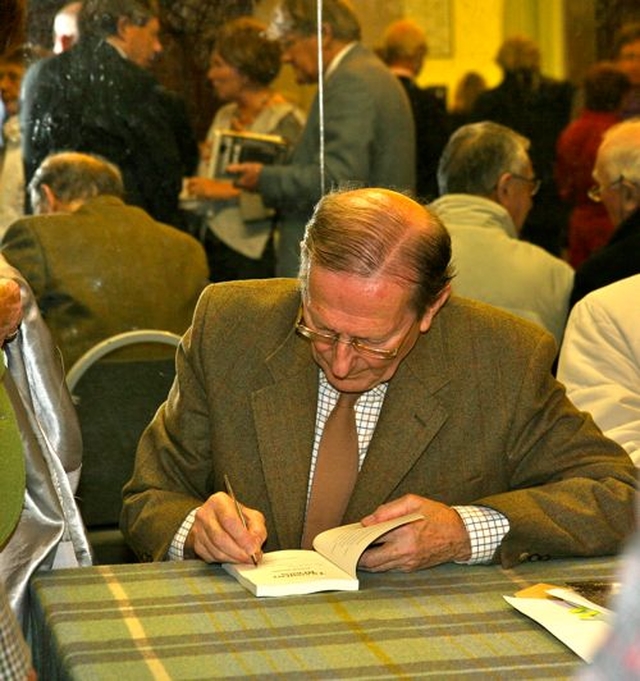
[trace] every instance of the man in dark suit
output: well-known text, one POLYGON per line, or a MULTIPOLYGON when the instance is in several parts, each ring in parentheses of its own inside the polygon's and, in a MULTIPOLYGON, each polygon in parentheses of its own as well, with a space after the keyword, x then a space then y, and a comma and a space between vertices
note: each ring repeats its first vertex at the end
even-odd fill
POLYGON ((158 35, 160 27, 153 0, 85 0, 79 15, 80 41, 69 50, 39 63, 28 71, 24 81, 21 114, 26 179, 28 183, 43 159, 50 153, 69 150, 98 154, 116 164, 123 173, 127 202, 142 207, 157 220, 176 226, 181 224, 178 202, 183 177, 194 173, 198 158, 198 150, 182 101, 174 94, 163 89, 147 69, 161 48, 158 35))
POLYGON ((583 262, 576 272, 570 302, 571 306, 590 292, 624 278, 640 273, 640 121, 634 117, 606 130, 598 150, 593 173, 595 188, 589 193, 592 200, 603 203, 615 229, 607 243, 583 262))
POLYGON ((345 183, 351 186, 379 186, 412 191, 415 187, 415 147, 413 118, 408 100, 397 80, 371 51, 360 43, 361 25, 348 0, 326 0, 323 5, 321 53, 322 71, 318 59, 316 0, 283 0, 276 9, 270 32, 281 41, 284 62, 291 64, 299 84, 311 84, 323 80, 323 117, 321 121, 318 95, 314 100, 304 129, 287 166, 265 166, 255 163, 239 164, 228 167, 231 172, 238 172, 237 186, 260 193, 265 203, 280 210, 280 221, 276 269, 282 276, 296 276, 299 263, 299 246, 305 225, 322 193, 345 183))
POLYGON ((416 193, 422 200, 430 201, 438 196, 437 171, 438 161, 447 142, 450 130, 446 109, 446 102, 437 96, 433 88, 423 88, 417 84, 416 79, 422 70, 428 50, 425 33, 417 23, 409 19, 401 19, 390 24, 385 31, 380 52, 382 58, 403 86, 411 104, 416 130, 416 193))
POLYGON ((32 288, 43 316, 62 353, 67 370, 87 349, 114 334, 135 329, 151 328, 183 333, 188 326, 198 297, 208 282, 208 269, 203 247, 192 237, 174 228, 155 221, 142 209, 124 204, 122 178, 117 168, 104 160, 91 155, 68 152, 49 156, 37 171, 30 185, 32 201, 37 214, 14 222, 2 239, 2 251, 9 262, 21 272, 32 288))
POLYGON ((369 524, 419 510, 425 519, 393 531, 361 557, 360 566, 372 570, 414 570, 449 561, 476 562, 500 561, 506 566, 546 557, 616 553, 634 525, 635 469, 626 453, 597 429, 590 417, 576 410, 550 372, 556 352, 553 338, 539 327, 481 303, 450 296, 450 239, 443 225, 429 210, 402 194, 382 189, 362 189, 325 195, 308 224, 302 247, 300 283, 283 279, 215 285, 206 289, 177 355, 177 378, 165 403, 140 441, 133 477, 125 488, 121 525, 132 546, 145 561, 195 555, 207 561, 245 561, 264 550, 300 547, 310 487, 322 456, 320 443, 329 411, 343 394, 358 395, 355 411, 359 470, 342 521, 369 524), (225 473, 232 479, 249 528, 244 529, 230 498, 222 491, 225 473))
POLYGON ((543 75, 540 70, 540 50, 534 42, 521 36, 507 38, 501 46, 495 60, 503 70, 503 79, 497 87, 485 91, 478 96, 472 114, 472 120, 479 122, 486 120, 499 123, 516 131, 531 141, 530 155, 536 175, 542 182, 537 200, 523 227, 521 237, 536 244, 559 256, 565 244, 568 219, 568 209, 559 198, 554 176, 554 166, 556 155, 556 145, 560 134, 570 121, 574 87, 567 81, 562 81, 543 75))

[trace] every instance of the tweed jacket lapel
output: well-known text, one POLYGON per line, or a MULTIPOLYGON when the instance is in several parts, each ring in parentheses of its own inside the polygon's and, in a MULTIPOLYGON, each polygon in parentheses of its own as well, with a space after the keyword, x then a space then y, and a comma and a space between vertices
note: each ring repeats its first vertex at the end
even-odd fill
MULTIPOLYGON (((252 392, 252 405, 259 448, 259 453, 279 546, 296 546, 300 540, 305 509, 316 414, 318 383, 318 367, 312 360, 308 344, 292 333, 266 363, 273 382, 252 392)), ((434 323, 402 363, 390 383, 376 430, 345 516, 345 522, 354 522, 371 512, 379 505, 396 497, 394 491, 415 462, 423 453, 449 415, 436 394, 448 383, 450 374, 448 355, 443 339, 442 323, 434 323)))
POLYGON ((259 454, 277 534, 278 543, 282 546, 294 546, 299 544, 304 516, 314 433, 318 383, 318 370, 310 355, 310 350, 306 342, 292 334, 283 345, 267 360, 267 367, 273 378, 273 383, 252 393, 252 405, 258 440, 259 454))
POLYGON ((390 382, 376 429, 345 516, 345 522, 353 522, 370 513, 378 506, 397 497, 394 491, 418 458, 422 456, 431 441, 448 418, 448 413, 436 393, 449 382, 450 373, 446 350, 443 342, 441 325, 437 324, 421 337, 411 353, 407 356, 390 382))

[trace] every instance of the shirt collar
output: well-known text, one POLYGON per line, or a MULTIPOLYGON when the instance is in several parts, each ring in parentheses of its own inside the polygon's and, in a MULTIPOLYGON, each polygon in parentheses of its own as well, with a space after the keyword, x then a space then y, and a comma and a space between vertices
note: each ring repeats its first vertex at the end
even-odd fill
MULTIPOLYGON (((388 387, 388 381, 377 385, 371 389, 363 393, 362 395, 365 399, 383 400, 388 387)), ((329 382, 323 371, 319 368, 319 381, 321 390, 334 396, 336 402, 340 393, 329 382)))
POLYGON ((336 54, 327 67, 324 75, 325 79, 330 77, 330 76, 338 67, 341 62, 344 58, 355 46, 357 42, 351 42, 336 54))

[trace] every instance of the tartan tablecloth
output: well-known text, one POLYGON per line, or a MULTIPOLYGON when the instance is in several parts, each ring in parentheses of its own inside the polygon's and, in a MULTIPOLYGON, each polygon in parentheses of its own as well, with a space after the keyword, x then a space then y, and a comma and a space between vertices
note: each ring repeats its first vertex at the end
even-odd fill
POLYGON ((117 679, 121 681, 152 679, 193 679, 265 677, 317 679, 358 678, 570 679, 582 662, 544 629, 511 608, 501 597, 538 582, 561 584, 568 580, 614 578, 616 562, 607 558, 528 563, 508 571, 496 566, 447 565, 415 573, 360 574, 361 591, 324 593, 275 599, 256 599, 220 568, 197 561, 94 567, 47 572, 33 578, 31 636, 36 668, 42 681, 117 679))

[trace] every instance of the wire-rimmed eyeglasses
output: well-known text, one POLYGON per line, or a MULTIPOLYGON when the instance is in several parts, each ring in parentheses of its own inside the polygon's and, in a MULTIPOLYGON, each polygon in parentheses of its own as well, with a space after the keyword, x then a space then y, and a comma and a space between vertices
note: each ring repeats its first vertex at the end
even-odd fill
POLYGON ((589 199, 599 204, 602 200, 602 193, 606 190, 614 187, 619 184, 622 184, 626 181, 624 175, 620 175, 616 180, 605 186, 598 184, 595 185, 590 188, 587 193, 589 199))
POLYGON ((535 177, 531 178, 515 173, 510 173, 512 178, 518 180, 528 183, 531 187, 530 194, 531 196, 535 196, 538 192, 541 186, 541 180, 535 177))
POLYGON ((394 348, 383 348, 371 346, 357 338, 341 338, 339 333, 321 332, 310 328, 303 323, 303 307, 301 306, 299 310, 295 324, 296 333, 305 339, 316 345, 324 345, 333 347, 337 343, 349 345, 356 351, 361 354, 378 359, 387 360, 394 359, 399 353, 409 334, 410 330, 406 334, 399 345, 394 348))

